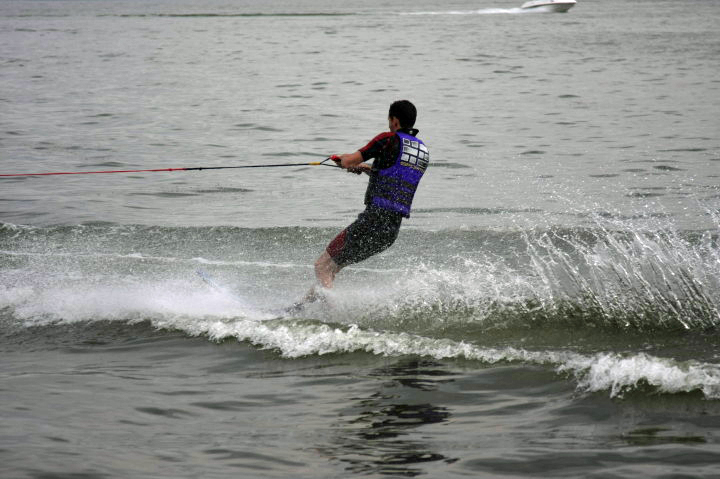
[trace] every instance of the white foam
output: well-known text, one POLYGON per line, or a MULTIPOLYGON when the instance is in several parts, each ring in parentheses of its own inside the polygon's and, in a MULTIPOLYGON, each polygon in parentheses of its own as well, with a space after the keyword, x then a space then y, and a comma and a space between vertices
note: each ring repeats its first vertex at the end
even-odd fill
MULTIPOLYGON (((167 279, 172 270, 149 269, 159 280, 135 272, 135 266, 152 257, 135 253, 120 255, 131 275, 125 276, 101 262, 69 271, 65 265, 76 267, 76 262, 61 261, 49 268, 32 258, 28 270, 4 270, 0 293, 0 308, 8 308, 14 318, 28 325, 103 320, 135 321, 148 319, 157 327, 173 328, 215 340, 234 338, 276 351, 288 358, 362 351, 381 356, 415 355, 440 359, 462 358, 485 363, 510 362, 544 365, 575 377, 581 391, 609 391, 612 397, 646 384, 661 392, 701 391, 709 398, 720 398, 720 372, 715 364, 658 358, 641 353, 621 355, 608 352, 590 355, 561 351, 534 351, 518 348, 493 348, 436 337, 444 322, 478 323, 497 316, 498 307, 508 309, 498 316, 519 319, 545 321, 564 300, 582 301, 584 293, 593 299, 589 306, 600 305, 611 321, 619 312, 630 311, 648 294, 668 299, 667 304, 677 309, 680 303, 671 300, 688 290, 712 306, 717 305, 719 261, 712 237, 697 245, 677 236, 633 236, 609 234, 604 241, 574 244, 578 258, 570 258, 547 234, 526 239, 533 266, 514 271, 509 259, 484 255, 449 258, 442 266, 422 266, 400 273, 396 270, 372 270, 372 282, 340 282, 330 298, 335 308, 313 317, 353 326, 338 328, 323 324, 288 320, 264 321, 272 318, 251 300, 239 301, 232 295, 204 287, 189 271, 182 280, 167 279), (413 331, 423 331, 418 322, 425 317, 431 325, 421 334, 394 332, 401 321, 415 321, 413 331), (578 259, 589 272, 586 276, 577 270, 578 259), (618 273, 627 272, 626 279, 618 280, 618 273)), ((659 308, 666 303, 653 300, 647 303, 659 314, 647 317, 645 309, 637 309, 638 324, 645 327, 664 327, 663 321, 684 319, 659 308)), ((163 258, 171 263, 216 264, 212 260, 163 258)), ((702 317, 694 323, 685 321, 690 327, 716 325, 716 319, 702 317)), ((250 263, 266 266, 312 268, 308 265, 250 263)), ((605 321, 595 310, 589 309, 591 321, 605 321)), ((361 276, 369 271, 354 267, 354 273, 361 276)), ((697 308, 702 302, 682 302, 697 308)))
POLYGON ((311 265, 294 263, 281 263, 262 261, 243 261, 239 260, 231 261, 206 259, 201 257, 196 257, 191 259, 191 261, 202 265, 219 266, 258 266, 270 268, 274 268, 289 269, 294 268, 307 269, 311 268, 311 265))
POLYGON ((568 370, 579 374, 579 387, 592 391, 610 390, 612 396, 618 396, 644 382, 662 392, 669 393, 688 392, 694 390, 701 390, 707 398, 720 399, 720 365, 692 361, 680 362, 670 359, 656 357, 642 353, 625 356, 603 353, 590 357, 578 356, 567 361, 560 366, 559 370, 568 370))
POLYGON ((115 283, 57 286, 44 287, 40 285, 33 287, 27 286, 3 287, 0 291, 0 307, 12 307, 14 317, 29 325, 35 325, 59 322, 64 323, 99 320, 136 320, 166 318, 199 317, 229 318, 250 317, 257 319, 266 319, 271 316, 234 295, 197 286, 191 287, 192 283, 171 281, 125 284, 115 283))
POLYGON ((502 362, 517 362, 555 367, 558 373, 571 374, 578 380, 578 390, 589 392, 608 391, 612 397, 618 397, 644 383, 663 393, 689 392, 699 390, 709 399, 720 399, 720 366, 696 361, 681 362, 640 353, 625 356, 612 353, 588 355, 564 351, 532 351, 520 348, 488 348, 446 339, 434 339, 411 334, 366 330, 354 325, 347 328, 338 328, 323 324, 303 324, 296 322, 262 322, 243 320, 230 322, 209 319, 197 321, 187 321, 157 324, 163 327, 177 327, 193 335, 205 335, 216 341, 232 338, 249 342, 261 348, 277 350, 283 357, 292 358, 315 355, 361 352, 393 357, 411 355, 444 359, 461 358, 491 364, 502 362))
MULTIPOLYGON (((559 374, 569 374, 577 380, 579 390, 588 392, 607 391, 614 398, 645 383, 662 393, 701 391, 707 398, 720 399, 720 366, 696 361, 683 362, 639 353, 629 354, 601 353, 590 355, 566 351, 535 351, 514 347, 491 348, 465 342, 392 331, 378 331, 356 325, 337 327, 322 323, 283 319, 268 321, 274 317, 248 303, 243 303, 234 296, 200 286, 196 282, 167 280, 142 284, 87 284, 83 289, 75 285, 49 287, 20 285, 0 287, 0 308, 11 307, 14 317, 28 325, 103 320, 135 321, 150 320, 155 327, 181 330, 193 336, 203 335, 214 341, 232 338, 266 349, 271 349, 288 358, 316 355, 364 352, 380 356, 396 357, 409 355, 442 359, 464 359, 488 364, 515 362, 553 367, 559 374)), ((336 292, 331 294, 333 302, 338 302, 344 295, 336 292)), ((348 305, 362 300, 360 292, 358 297, 351 296, 348 305)))

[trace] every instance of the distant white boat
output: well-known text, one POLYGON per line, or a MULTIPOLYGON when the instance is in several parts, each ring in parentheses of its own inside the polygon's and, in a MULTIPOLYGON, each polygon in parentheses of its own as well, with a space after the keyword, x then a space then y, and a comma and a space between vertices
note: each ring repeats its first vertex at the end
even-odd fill
POLYGON ((566 12, 576 4, 576 0, 532 0, 525 3, 520 7, 523 9, 535 9, 550 12, 566 12))

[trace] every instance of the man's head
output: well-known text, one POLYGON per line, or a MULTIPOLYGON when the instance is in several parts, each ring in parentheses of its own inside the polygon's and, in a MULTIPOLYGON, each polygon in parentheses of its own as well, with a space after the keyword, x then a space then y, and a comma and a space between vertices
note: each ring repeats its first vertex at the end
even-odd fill
POLYGON ((417 111, 414 105, 409 100, 400 100, 391 104, 388 116, 391 130, 394 131, 400 128, 412 128, 415 123, 417 115, 417 111), (394 123, 393 119, 397 120, 394 123))

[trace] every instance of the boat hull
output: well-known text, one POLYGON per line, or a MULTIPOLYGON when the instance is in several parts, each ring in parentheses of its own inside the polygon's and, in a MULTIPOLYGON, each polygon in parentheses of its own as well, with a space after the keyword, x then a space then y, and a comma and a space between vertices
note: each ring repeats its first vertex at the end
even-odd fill
POLYGON ((521 8, 525 10, 532 10, 555 13, 562 13, 566 12, 576 4, 576 1, 558 1, 547 0, 543 1, 531 1, 523 4, 521 8))

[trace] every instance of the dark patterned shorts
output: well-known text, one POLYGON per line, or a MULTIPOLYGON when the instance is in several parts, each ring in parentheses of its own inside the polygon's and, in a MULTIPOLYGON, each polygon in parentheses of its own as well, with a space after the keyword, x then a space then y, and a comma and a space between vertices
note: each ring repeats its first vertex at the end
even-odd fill
POLYGON ((356 221, 346 228, 331 241, 326 250, 336 264, 341 267, 362 261, 385 250, 393 244, 398 235, 403 215, 370 205, 358 217, 356 221))

